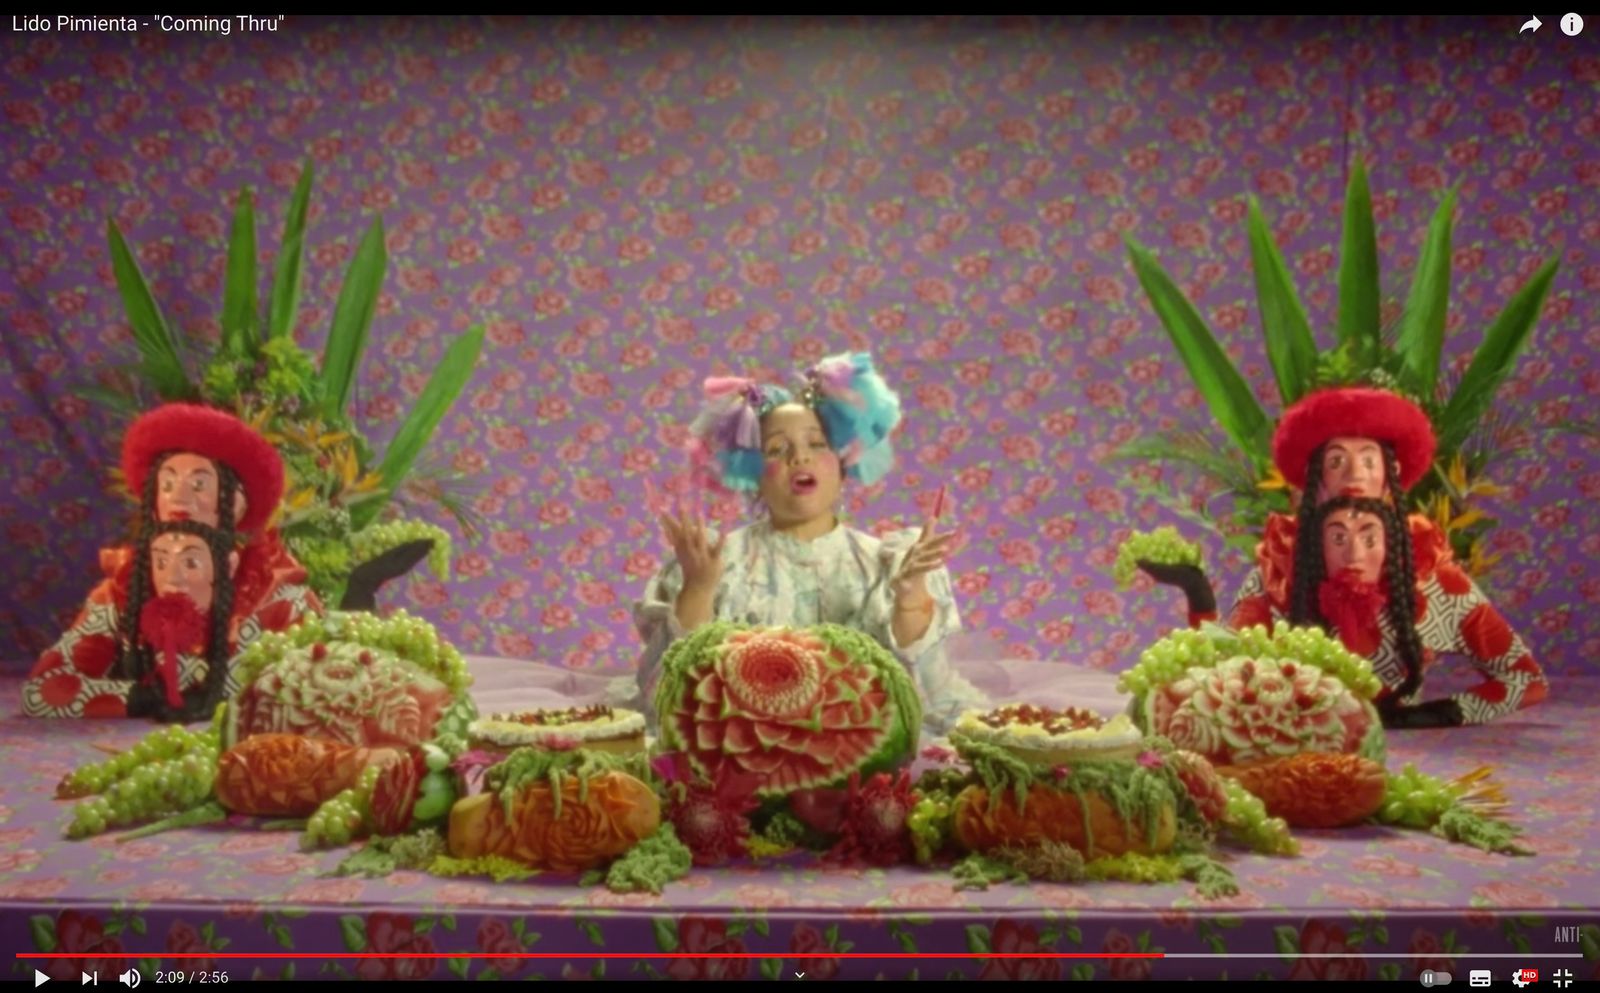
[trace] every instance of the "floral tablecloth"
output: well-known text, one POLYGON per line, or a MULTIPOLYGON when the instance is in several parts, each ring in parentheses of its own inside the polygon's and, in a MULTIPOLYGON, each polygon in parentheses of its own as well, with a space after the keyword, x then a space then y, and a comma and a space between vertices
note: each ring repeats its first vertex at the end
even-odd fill
MULTIPOLYGON (((224 826, 179 831, 130 842, 62 840, 67 807, 51 799, 54 783, 102 744, 129 745, 147 728, 132 722, 36 722, 17 717, 17 681, 0 681, 7 716, 0 727, 0 945, 8 952, 70 952, 71 959, 14 960, 11 975, 42 972, 75 982, 85 967, 111 977, 134 965, 251 976, 399 978, 799 978, 885 977, 1052 978, 1414 978, 1423 970, 1491 969, 1499 986, 1514 968, 1570 969, 1575 979, 1600 979, 1600 962, 1575 956, 1600 938, 1600 787, 1592 765, 1600 740, 1600 681, 1560 681, 1550 702, 1500 725, 1391 735, 1391 759, 1445 775, 1492 763, 1514 800, 1537 857, 1495 857, 1424 834, 1372 829, 1301 833, 1302 857, 1283 861, 1238 852, 1232 863, 1242 893, 1226 900, 1204 900, 1187 884, 1145 886, 1118 884, 1002 886, 985 891, 956 891, 946 873, 914 869, 830 871, 798 859, 697 871, 659 896, 615 894, 552 875, 513 885, 400 872, 384 880, 329 877, 340 853, 302 853, 293 834, 224 826), (1162 959, 980 958, 975 953, 1161 953, 1162 959), (454 952, 546 954, 549 958, 448 958, 454 952), (403 952, 402 959, 329 958, 330 953, 403 952), (301 958, 240 961, 238 952, 284 952, 301 958), (170 953, 199 953, 206 959, 163 959, 170 953), (709 953, 743 953, 744 958, 700 958, 709 953)), ((1112 676, 1060 663, 999 662, 984 670, 981 681, 1007 698, 1117 708, 1112 676)), ((505 660, 475 659, 480 706, 496 710, 604 695, 603 682, 505 660)))

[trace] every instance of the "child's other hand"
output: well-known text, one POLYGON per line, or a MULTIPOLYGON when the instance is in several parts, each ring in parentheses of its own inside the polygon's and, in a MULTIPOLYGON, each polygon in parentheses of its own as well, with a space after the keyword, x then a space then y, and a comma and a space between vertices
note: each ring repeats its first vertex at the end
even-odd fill
POLYGON ((684 577, 684 589, 701 592, 715 589, 720 582, 723 566, 721 557, 726 535, 720 535, 714 544, 709 540, 704 521, 698 510, 690 510, 679 503, 679 514, 662 513, 659 518, 666 536, 673 548, 684 577))

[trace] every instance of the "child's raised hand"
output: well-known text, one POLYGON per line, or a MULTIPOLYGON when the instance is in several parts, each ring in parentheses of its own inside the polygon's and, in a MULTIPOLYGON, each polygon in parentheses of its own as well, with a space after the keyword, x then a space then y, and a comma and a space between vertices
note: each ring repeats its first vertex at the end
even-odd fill
POLYGON ((891 584, 897 599, 927 599, 926 575, 945 566, 950 550, 950 544, 956 536, 954 531, 942 532, 936 531, 943 506, 945 492, 942 487, 934 506, 917 539, 905 556, 891 584))
POLYGON ((726 534, 720 535, 714 544, 710 541, 705 528, 705 523, 698 510, 687 508, 680 502, 678 515, 663 511, 659 518, 666 536, 673 549, 683 574, 685 590, 706 591, 715 589, 720 582, 723 566, 721 557, 726 534))

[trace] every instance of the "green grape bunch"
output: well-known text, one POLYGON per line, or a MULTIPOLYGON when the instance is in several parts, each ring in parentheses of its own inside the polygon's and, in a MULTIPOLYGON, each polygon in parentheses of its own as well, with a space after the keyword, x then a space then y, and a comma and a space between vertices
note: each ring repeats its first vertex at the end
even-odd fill
POLYGON ((154 731, 132 747, 105 761, 84 766, 67 777, 58 788, 59 797, 86 797, 76 804, 65 836, 76 840, 166 817, 194 807, 210 799, 220 752, 217 735, 211 730, 196 732, 177 725, 154 731))
POLYGON ((452 543, 449 533, 436 525, 422 521, 408 519, 369 525, 352 535, 350 549, 352 561, 357 564, 369 561, 394 548, 417 541, 430 541, 431 545, 427 561, 432 572, 441 580, 449 581, 452 543))
POLYGON ((1222 824, 1228 835, 1256 852, 1275 855, 1298 855, 1299 845, 1283 819, 1269 816, 1264 802, 1235 781, 1225 779, 1223 783, 1227 798, 1222 824))
POLYGON ((1200 546, 1184 539, 1174 527, 1164 526, 1149 532, 1135 532, 1120 545, 1113 567, 1113 577, 1118 586, 1124 589, 1131 588, 1137 573, 1137 562, 1145 561, 1166 565, 1186 565, 1204 569, 1200 546))
POLYGON ((364 769, 357 784, 344 790, 321 805, 308 820, 301 837, 301 849, 307 851, 346 846, 369 831, 372 821, 370 806, 371 796, 381 770, 381 766, 370 766, 364 769))
POLYGON ((1408 763, 1401 772, 1386 776, 1385 801, 1378 813, 1378 819, 1381 823, 1416 829, 1430 829, 1456 803, 1457 795, 1444 780, 1421 772, 1408 763))

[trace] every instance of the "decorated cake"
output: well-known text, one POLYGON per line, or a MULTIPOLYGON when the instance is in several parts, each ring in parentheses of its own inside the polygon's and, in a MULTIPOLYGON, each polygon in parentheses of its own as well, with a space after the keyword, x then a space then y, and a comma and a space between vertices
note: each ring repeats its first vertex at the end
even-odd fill
POLYGON ((588 706, 556 710, 548 709, 490 715, 471 724, 468 730, 468 747, 506 755, 518 748, 529 747, 560 751, 586 749, 621 754, 641 754, 645 749, 645 719, 642 713, 605 706, 588 706))
POLYGON ((955 730, 971 741, 999 747, 1027 762, 1049 766, 1086 759, 1130 759, 1138 754, 1143 735, 1125 714, 1108 720, 1088 711, 1071 707, 1059 710, 1018 703, 985 712, 970 711, 962 716, 955 730))

